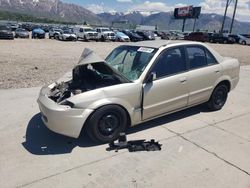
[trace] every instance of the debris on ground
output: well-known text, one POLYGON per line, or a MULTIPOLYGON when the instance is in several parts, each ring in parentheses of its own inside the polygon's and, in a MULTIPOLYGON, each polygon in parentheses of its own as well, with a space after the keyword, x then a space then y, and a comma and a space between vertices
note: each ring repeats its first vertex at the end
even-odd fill
POLYGON ((118 139, 118 142, 112 141, 114 142, 109 143, 109 147, 105 150, 110 151, 115 150, 115 152, 119 152, 117 151, 123 149, 128 149, 129 152, 144 151, 160 151, 161 149, 161 144, 160 144, 153 139, 152 139, 149 141, 145 141, 145 139, 141 140, 135 140, 127 141, 127 139, 125 133, 120 133, 120 135, 118 139))

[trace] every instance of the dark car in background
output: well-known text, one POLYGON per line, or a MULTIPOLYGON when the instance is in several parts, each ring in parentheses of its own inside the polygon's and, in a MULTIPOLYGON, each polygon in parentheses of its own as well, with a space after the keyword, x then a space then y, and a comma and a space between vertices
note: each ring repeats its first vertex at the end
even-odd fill
POLYGON ((142 37, 143 37, 144 40, 155 40, 155 37, 153 32, 149 31, 137 31, 136 33, 142 37))
POLYGON ((17 30, 16 28, 15 34, 15 38, 29 38, 29 32, 26 30, 22 28, 18 28, 17 30))
POLYGON ((207 33, 199 32, 194 32, 190 33, 185 36, 184 37, 185 40, 197 41, 202 42, 208 42, 209 40, 209 35, 207 33))
POLYGON ((221 33, 214 33, 210 34, 209 38, 209 42, 214 43, 218 43, 231 44, 235 43, 235 39, 227 35, 225 35, 221 33))
POLYGON ((12 32, 11 28, 7 26, 3 25, 0 25, 0 39, 8 39, 13 40, 14 38, 14 34, 12 32))
POLYGON ((38 39, 36 38, 40 39, 44 39, 45 37, 45 31, 39 28, 36 28, 32 30, 32 38, 34 39, 38 39))
POLYGON ((136 33, 129 30, 123 30, 122 32, 127 35, 130 39, 130 41, 135 42, 139 41, 143 41, 143 37, 142 37, 136 33))

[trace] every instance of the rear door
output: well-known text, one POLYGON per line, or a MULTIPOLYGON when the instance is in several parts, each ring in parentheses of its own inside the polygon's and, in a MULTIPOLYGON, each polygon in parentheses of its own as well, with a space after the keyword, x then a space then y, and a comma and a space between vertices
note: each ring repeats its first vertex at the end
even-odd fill
POLYGON ((143 84, 143 120, 144 120, 170 112, 183 107, 187 106, 188 96, 188 89, 187 85, 188 79, 188 73, 186 67, 186 63, 185 52, 184 47, 173 47, 175 48, 168 49, 162 52, 159 56, 154 64, 148 74, 155 73, 157 78, 152 82, 143 84))
POLYGON ((188 105, 192 105, 197 104, 202 102, 206 102, 209 98, 213 90, 214 86, 215 83, 222 74, 221 67, 221 65, 219 64, 211 53, 205 47, 197 45, 192 45, 194 46, 186 46, 187 61, 189 62, 189 77, 188 82, 189 94, 188 105))

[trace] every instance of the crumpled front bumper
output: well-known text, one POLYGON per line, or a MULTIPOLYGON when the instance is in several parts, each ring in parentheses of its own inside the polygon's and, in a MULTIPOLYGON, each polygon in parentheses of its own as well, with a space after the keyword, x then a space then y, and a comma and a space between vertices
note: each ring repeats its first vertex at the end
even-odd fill
POLYGON ((72 108, 68 106, 64 105, 60 105, 55 102, 49 98, 48 98, 47 94, 49 90, 49 88, 42 88, 39 97, 37 101, 41 112, 43 122, 51 131, 67 136, 71 137, 78 138, 81 132, 82 128, 88 117, 93 111, 92 109, 80 109, 72 108))

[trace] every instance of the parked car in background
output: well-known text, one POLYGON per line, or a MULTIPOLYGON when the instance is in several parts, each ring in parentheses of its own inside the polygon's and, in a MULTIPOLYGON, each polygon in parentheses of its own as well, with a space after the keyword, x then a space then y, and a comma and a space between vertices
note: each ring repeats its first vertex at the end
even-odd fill
POLYGON ((231 34, 227 35, 235 40, 235 43, 239 43, 240 37, 239 35, 233 34, 231 34))
POLYGON ((32 30, 32 39, 38 39, 36 38, 41 39, 45 39, 45 31, 40 28, 36 28, 32 30))
POLYGON ((143 37, 144 40, 155 40, 155 37, 153 32, 149 31, 136 31, 136 33, 142 37, 143 37))
POLYGON ((117 31, 116 34, 116 41, 125 42, 129 42, 130 40, 130 39, 127 35, 122 32, 117 31))
POLYGON ((49 31, 49 38, 52 39, 50 38, 58 39, 59 36, 62 31, 62 29, 56 28, 51 28, 49 31))
POLYGON ((59 40, 66 41, 77 41, 77 37, 75 33, 72 33, 74 32, 70 29, 65 29, 67 30, 63 30, 62 33, 61 31, 58 37, 59 40))
POLYGON ((238 35, 240 39, 239 38, 239 43, 243 45, 250 45, 250 38, 245 37, 241 35, 238 35))
POLYGON ((19 28, 15 30, 15 38, 29 38, 29 32, 26 30, 22 28, 19 28))
POLYGON ((130 39, 130 41, 134 42, 143 41, 143 37, 142 37, 136 33, 132 31, 128 30, 123 30, 122 32, 127 35, 130 39))
POLYGON ((218 43, 231 44, 235 43, 235 39, 225 34, 219 33, 213 33, 211 34, 210 34, 209 38, 209 42, 214 43, 218 43))
POLYGON ((98 33, 92 28, 91 27, 83 26, 85 27, 79 26, 78 26, 73 29, 73 30, 77 37, 77 39, 82 39, 86 41, 91 40, 93 40, 98 41, 99 39, 98 33))
POLYGON ((185 36, 184 37, 185 40, 188 40, 202 42, 208 42, 209 40, 209 35, 207 33, 199 32, 194 32, 190 33, 185 36))
POLYGON ((5 25, 0 25, 0 39, 8 39, 13 40, 14 38, 14 36, 12 32, 11 28, 5 25))
POLYGON ((184 34, 179 32, 174 31, 170 31, 171 36, 171 40, 183 40, 184 38, 184 34))
POLYGON ((89 49, 85 49, 78 64, 75 68, 58 81, 43 87, 40 92, 38 100, 39 108, 41 110, 42 120, 49 129, 57 133, 76 138, 78 138, 82 129, 86 130, 87 134, 94 140, 98 142, 109 142, 115 140, 121 132, 125 132, 127 128, 158 117, 188 108, 196 105, 205 103, 211 111, 219 110, 223 107, 227 100, 228 93, 235 88, 239 80, 239 75, 240 65, 237 59, 223 57, 207 45, 203 43, 193 42, 169 42, 166 46, 166 41, 159 40, 134 43, 129 45, 123 45, 116 48, 104 60, 89 49))
POLYGON ((98 36, 101 41, 107 41, 105 40, 115 41, 116 39, 115 33, 108 28, 100 27, 101 28, 96 28, 96 32, 98 33, 98 36))
POLYGON ((170 33, 166 32, 162 32, 161 35, 161 39, 168 40, 172 39, 172 35, 170 33))

